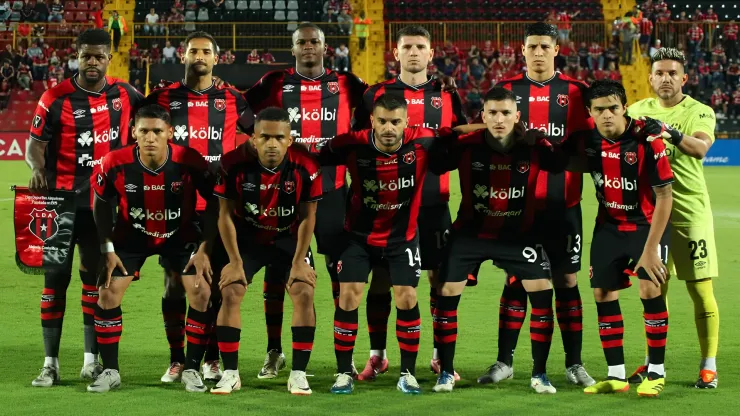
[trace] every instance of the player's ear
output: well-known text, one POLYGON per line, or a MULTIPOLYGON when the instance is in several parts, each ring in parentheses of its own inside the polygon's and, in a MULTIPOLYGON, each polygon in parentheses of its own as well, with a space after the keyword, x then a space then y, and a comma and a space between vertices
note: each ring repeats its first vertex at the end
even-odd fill
POLYGON ((398 48, 394 48, 393 50, 393 54, 394 58, 396 61, 400 61, 399 58, 399 52, 398 48))
POLYGON ((515 115, 515 122, 519 123, 521 116, 521 112, 519 111, 517 111, 515 115))
POLYGON ((171 141, 173 137, 173 127, 170 125, 167 130, 167 137, 168 141, 171 141))
POLYGON ((555 56, 559 55, 559 51, 560 47, 557 43, 554 46, 554 48, 555 56))
POLYGON ((684 75, 682 77, 682 81, 681 85, 684 86, 688 80, 688 74, 684 73, 684 75))

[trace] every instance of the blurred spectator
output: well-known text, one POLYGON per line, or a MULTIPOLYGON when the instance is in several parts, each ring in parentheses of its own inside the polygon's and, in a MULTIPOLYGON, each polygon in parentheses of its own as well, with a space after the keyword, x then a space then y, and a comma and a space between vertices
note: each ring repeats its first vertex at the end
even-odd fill
POLYGON ((134 68, 143 69, 143 63, 141 57, 142 54, 139 48, 137 43, 133 43, 129 50, 129 64, 130 68, 134 68))
POLYGON ((34 17, 33 22, 47 22, 49 15, 49 9, 45 1, 37 1, 34 7, 34 17))
POLYGON ((567 10, 561 10, 557 15, 556 20, 557 18, 558 23, 557 23, 560 41, 563 43, 569 41, 569 36, 571 29, 571 19, 577 16, 580 12, 579 10, 572 14, 568 14, 567 10))
POLYGON ((0 69, 0 77, 3 81, 7 81, 11 85, 13 85, 15 81, 15 71, 11 64, 10 60, 4 60, 0 69))
POLYGON ((490 69, 496 61, 496 51, 492 44, 493 43, 489 40, 484 41, 484 46, 481 52, 482 63, 490 69))
POLYGON ((443 49, 445 56, 450 58, 456 62, 459 58, 460 52, 459 48, 452 43, 452 41, 448 40, 444 43, 444 47, 443 49))
POLYGON ((476 58, 481 62, 482 62, 481 57, 481 53, 479 49, 478 49, 476 45, 471 45, 471 46, 467 54, 467 60, 471 63, 474 58, 476 58))
POLYGON ((179 45, 176 50, 176 54, 177 62, 182 62, 182 58, 185 52, 185 46, 184 42, 180 42, 179 45))
POLYGON ((700 81, 700 77, 695 68, 689 68, 688 73, 688 78, 686 83, 684 87, 684 93, 690 96, 699 98, 700 81))
POLYGON ((148 52, 148 56, 144 57, 147 59, 145 61, 147 65, 151 62, 155 63, 159 63, 162 62, 162 52, 158 45, 158 43, 154 42, 148 52))
POLYGON ((56 28, 57 34, 59 36, 68 36, 70 35, 72 31, 72 27, 67 23, 65 19, 62 19, 59 24, 56 28))
POLYGON ((19 87, 26 91, 30 91, 31 81, 32 83, 31 73, 29 68, 25 63, 21 63, 18 68, 18 72, 17 79, 19 87))
POLYGON ((49 9, 50 11, 48 18, 48 22, 61 22, 64 12, 64 8, 60 1, 61 0, 54 0, 49 9))
POLYGON ((335 69, 335 49, 329 45, 326 45, 326 48, 324 54, 324 63, 327 68, 335 69))
POLYGON ((719 44, 718 42, 712 50, 711 54, 713 58, 716 57, 719 62, 723 64, 723 65, 727 63, 727 57, 724 49, 720 43, 719 44))
POLYGON ((643 17, 639 24, 639 28, 640 34, 639 41, 641 52, 643 57, 647 57, 649 53, 649 48, 651 36, 653 29, 653 24, 647 17, 643 17))
POLYGON ((622 77, 618 70, 617 71, 616 63, 614 62, 610 62, 607 67, 606 71, 607 78, 612 80, 621 82, 622 78, 622 77))
POLYGON ((717 56, 713 56, 709 67, 711 74, 711 80, 712 88, 716 88, 720 87, 724 84, 725 72, 722 63, 718 60, 717 56))
POLYGON ((136 78, 133 83, 133 87, 137 90, 143 95, 145 94, 145 90, 140 78, 136 78))
POLYGON ((176 63, 176 48, 172 45, 170 41, 166 41, 165 47, 163 48, 162 52, 164 60, 163 62, 166 63, 176 63))
POLYGON ((33 21, 35 17, 35 9, 34 11, 35 3, 31 0, 24 0, 23 8, 21 10, 21 20, 26 22, 33 21))
POLYGON ((589 68, 592 70, 603 70, 604 66, 603 48, 602 48, 597 41, 593 41, 591 46, 589 49, 589 59, 590 63, 589 68))
POLYGON ((14 63, 16 57, 16 53, 13 49, 11 44, 6 44, 5 46, 5 50, 3 50, 0 54, 0 62, 9 61, 13 66, 13 61, 14 63))
POLYGON ((249 64, 259 64, 260 62, 260 57, 258 52, 257 49, 252 49, 250 53, 247 57, 246 63, 249 64))
POLYGON ((604 51, 604 64, 607 68, 612 62, 618 71, 619 66, 619 52, 617 43, 613 43, 604 51))
POLYGON ((172 34, 174 32, 178 32, 182 29, 182 25, 185 21, 183 13, 174 7, 172 7, 171 12, 167 18, 167 22, 168 24, 165 30, 172 34))
POLYGON ((276 61, 275 57, 270 53, 269 49, 265 48, 260 58, 262 63, 270 65, 275 63, 276 61))
POLYGON ((164 32, 163 27, 159 25, 160 17, 156 12, 154 8, 150 8, 149 14, 146 15, 145 19, 145 23, 143 27, 145 35, 149 35, 150 31, 154 35, 162 34, 164 32))
POLYGON ((571 50, 569 55, 566 59, 567 65, 567 70, 572 73, 574 78, 580 64, 580 58, 576 50, 572 49, 571 50))
POLYGON ((516 55, 513 47, 511 47, 508 41, 504 41, 503 46, 500 52, 499 61, 502 66, 507 67, 513 63, 516 55))
POLYGON ((175 0, 172 6, 173 9, 177 10, 180 14, 184 13, 184 6, 182 0, 175 0))
POLYGON ((481 110, 483 106, 483 98, 480 89, 476 87, 472 87, 466 96, 468 110, 468 114, 478 114, 481 110))
POLYGON ((234 64, 235 60, 235 55, 233 55, 230 49, 228 49, 220 56, 219 61, 220 64, 228 64, 226 65, 234 64))
POLYGON ((398 74, 398 68, 397 61, 393 60, 390 60, 386 62, 385 74, 385 79, 388 80, 394 78, 399 75, 398 74))
POLYGON ((479 88, 482 81, 483 81, 486 70, 486 67, 480 63, 480 61, 477 57, 473 57, 471 61, 470 65, 468 65, 466 74, 467 80, 473 88, 479 88))
POLYGON ((697 22, 693 22, 691 26, 687 32, 687 46, 688 54, 687 58, 691 61, 692 60, 697 60, 699 55, 701 54, 701 49, 700 51, 701 44, 704 39, 704 32, 702 28, 698 26, 697 22))
POLYGON ((736 61, 738 58, 738 26, 733 19, 724 25, 723 31, 724 45, 727 55, 730 60, 736 61))
POLYGON ((224 9, 224 0, 211 0, 211 8, 214 12, 219 13, 221 13, 224 9))
POLYGON ((632 61, 633 51, 633 41, 636 30, 635 26, 631 20, 631 12, 628 12, 622 20, 621 36, 622 50, 622 64, 631 65, 632 61))
POLYGON ((26 43, 26 45, 29 45, 31 41, 31 35, 32 29, 30 24, 25 22, 18 24, 16 31, 19 38, 21 39, 25 39, 26 43))
POLYGON ((26 54, 27 54, 29 58, 33 59, 39 56, 43 55, 43 51, 40 45, 40 41, 35 41, 37 42, 32 43, 30 47, 26 50, 26 54))
POLYGON ((347 46, 343 43, 338 46, 335 52, 335 70, 338 72, 349 72, 349 68, 350 64, 349 59, 349 50, 347 46))
POLYGON ((697 69, 700 80, 700 89, 711 88, 711 73, 709 65, 703 59, 699 59, 697 69))
POLYGON ((586 42, 581 42, 579 49, 578 47, 579 65, 580 67, 589 68, 590 66, 588 60, 589 62, 589 49, 586 42))
POLYGON ((719 88, 715 88, 713 93, 710 99, 711 106, 717 114, 717 118, 724 118, 723 116, 727 114, 727 105, 730 98, 719 88))
POLYGON ((102 16, 102 10, 93 9, 93 10, 89 15, 90 22, 94 25, 94 27, 98 29, 102 29, 104 26, 104 24, 102 16))
POLYGON ((48 58, 49 60, 49 65, 58 66, 60 65, 61 61, 57 54, 58 53, 54 50, 53 50, 48 58))
POLYGON ((126 34, 127 30, 126 22, 124 17, 119 15, 117 11, 113 11, 111 16, 108 21, 108 31, 113 31, 113 40, 114 52, 118 52, 120 41, 123 34, 126 34))
POLYGON ((3 80, 0 84, 0 113, 4 112, 4 110, 8 108, 11 95, 11 84, 7 80, 3 80))
POLYGON ((727 78, 727 82, 729 89, 735 89, 740 83, 740 66, 737 62, 733 62, 728 67, 726 76, 727 78))
POLYGON ((339 12, 344 11, 348 14, 350 14, 352 10, 350 2, 350 0, 342 0, 339 7, 339 12))
POLYGON ((708 38, 711 42, 714 38, 714 31, 716 27, 716 23, 718 23, 718 17, 711 6, 710 6, 707 12, 704 16, 704 22, 706 25, 708 38))
POLYGON ((736 118, 740 118, 740 85, 738 85, 732 93, 731 98, 731 103, 729 107, 729 113, 732 117, 736 118))
POLYGON ((353 25, 353 21, 352 17, 348 14, 348 10, 342 9, 337 17, 338 26, 341 34, 347 36, 351 35, 353 25))
POLYGON ((32 71, 34 80, 46 80, 48 75, 48 58, 42 54, 33 58, 33 62, 32 71))
POLYGON ((46 32, 46 25, 36 23, 38 24, 33 25, 32 30, 32 36, 37 39, 39 38, 43 38, 45 36, 46 32))
POLYGON ((355 17, 354 21, 354 25, 359 42, 359 47, 360 51, 364 51, 366 46, 366 42, 369 35, 369 26, 373 22, 368 18, 366 16, 365 11, 361 11, 358 17, 355 17))
POLYGON ((68 55, 68 59, 66 63, 67 69, 70 73, 76 73, 79 69, 79 62, 78 58, 76 54, 72 54, 74 55, 68 55))
POLYGON ((650 48, 649 55, 651 57, 655 55, 661 48, 661 40, 657 39, 655 42, 655 45, 650 48))
POLYGON ((444 63, 439 69, 439 74, 442 76, 447 76, 457 78, 458 70, 458 64, 449 57, 444 57, 444 63))

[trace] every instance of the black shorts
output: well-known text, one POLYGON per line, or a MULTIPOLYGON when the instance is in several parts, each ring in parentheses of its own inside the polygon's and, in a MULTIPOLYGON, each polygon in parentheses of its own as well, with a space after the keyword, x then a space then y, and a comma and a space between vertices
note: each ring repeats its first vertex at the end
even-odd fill
POLYGON ((78 209, 75 213, 75 217, 72 231, 71 244, 71 249, 64 263, 57 268, 49 268, 45 271, 52 276, 67 276, 71 273, 74 257, 74 245, 78 245, 78 249, 85 252, 88 257, 92 256, 96 257, 100 256, 100 247, 95 223, 92 210, 86 209, 78 209))
POLYGON ((567 209, 562 213, 557 214, 547 213, 538 217, 535 228, 541 236, 542 243, 551 263, 551 270, 554 275, 575 273, 581 270, 583 242, 583 233, 581 203, 575 206, 567 209))
MULTIPOLYGON (((250 285, 254 277, 264 266, 265 270, 265 280, 287 282, 296 248, 297 240, 286 238, 277 241, 270 245, 251 244, 247 241, 239 240, 238 245, 245 275, 250 285)), ((217 286, 218 278, 223 267, 229 263, 228 256, 222 243, 218 242, 214 247, 211 258, 211 263, 214 270, 214 278, 212 283, 217 286)), ((310 247, 304 259, 311 267, 315 269, 314 259, 310 247)))
POLYGON ((314 234, 316 239, 318 253, 336 257, 340 254, 344 247, 345 240, 344 233, 344 228, 346 204, 347 190, 346 185, 342 188, 324 193, 321 200, 318 201, 316 216, 316 222, 314 234))
POLYGON ((453 231, 448 238, 445 259, 442 264, 440 282, 459 282, 466 281, 471 273, 482 263, 487 260, 492 260, 494 265, 504 270, 510 279, 527 280, 551 278, 550 263, 547 255, 542 245, 534 242, 505 240, 480 239, 453 231))
MULTIPOLYGON (((142 252, 140 247, 134 247, 130 246, 125 243, 114 243, 115 250, 128 274, 128 276, 133 276, 135 280, 139 280, 140 275, 140 271, 148 257, 156 255, 160 255, 160 264, 162 264, 167 274, 171 274, 186 275, 195 274, 195 270, 192 266, 189 270, 182 272, 193 254, 197 251, 198 243, 194 242, 187 243, 183 243, 179 236, 175 235, 160 248, 156 250, 146 251, 142 252)), ((112 273, 112 277, 123 277, 124 275, 118 269, 114 269, 112 273)), ((98 286, 105 282, 106 276, 101 273, 99 275, 98 286)))
POLYGON ((428 206, 421 206, 418 218, 418 226, 419 244, 422 270, 431 270, 438 269, 442 259, 446 242, 452 222, 448 203, 428 206))
MULTIPOLYGON (((195 225, 196 229, 200 233, 202 228, 201 219, 205 214, 205 211, 196 211, 193 221, 195 225)), ((166 258, 164 256, 160 255, 158 259, 158 265, 164 269, 167 275, 169 270, 174 269, 168 263, 166 258)), ((216 239, 220 242, 220 235, 217 234, 216 239)))
MULTIPOLYGON (((590 254, 591 263, 590 272, 591 287, 608 290, 618 290, 632 286, 629 277, 633 275, 631 272, 642 254, 649 231, 649 227, 641 227, 636 231, 619 231, 615 224, 596 224, 594 231, 590 254)), ((660 254, 660 259, 667 265, 668 249, 671 234, 668 226, 660 241, 660 247, 656 247, 660 254)), ((638 279, 651 280, 645 270, 640 269, 637 275, 638 279)))
POLYGON ((389 271, 391 284, 395 286, 417 286, 421 275, 421 263, 419 249, 418 238, 408 242, 384 248, 369 245, 350 238, 348 242, 345 238, 345 248, 341 255, 337 265, 338 279, 340 283, 367 283, 371 268, 378 266, 384 267, 389 271))

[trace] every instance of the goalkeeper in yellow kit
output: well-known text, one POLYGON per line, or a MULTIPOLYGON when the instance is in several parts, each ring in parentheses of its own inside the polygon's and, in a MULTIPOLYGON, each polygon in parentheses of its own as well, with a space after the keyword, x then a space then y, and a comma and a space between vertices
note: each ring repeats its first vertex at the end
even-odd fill
MULTIPOLYGON (((668 266, 670 275, 686 282, 688 291, 694 303, 695 319, 702 356, 699 377, 695 386, 699 388, 717 388, 716 356, 718 346, 719 314, 711 279, 718 276, 717 248, 714 237, 712 214, 708 192, 704 178, 702 160, 714 142, 715 114, 711 108, 682 93, 682 87, 688 79, 684 69, 685 58, 682 52, 672 48, 661 48, 651 59, 650 85, 659 98, 650 98, 639 101, 628 108, 629 116, 634 118, 649 117, 646 128, 651 135, 660 136, 665 140, 667 154, 674 173, 671 241, 668 266)), ((647 375, 647 368, 641 365, 628 381, 639 382, 647 375)), ((665 297, 669 285, 666 281, 662 291, 665 297)))

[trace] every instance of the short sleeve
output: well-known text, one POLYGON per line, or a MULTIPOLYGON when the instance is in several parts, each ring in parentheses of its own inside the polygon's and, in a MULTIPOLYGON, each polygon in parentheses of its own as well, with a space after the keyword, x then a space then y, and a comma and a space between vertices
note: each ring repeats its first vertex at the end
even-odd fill
POLYGON ((455 92, 450 93, 453 107, 453 116, 452 127, 456 127, 460 125, 468 124, 468 122, 464 109, 461 98, 457 91, 453 91, 455 92))
POLYGON ((698 112, 694 113, 693 121, 689 124, 691 131, 683 132, 693 136, 698 132, 700 132, 708 135, 713 143, 715 140, 715 134, 716 120, 714 111, 710 108, 706 106, 701 106, 698 112))
POLYGON ((367 143, 367 137, 370 133, 369 129, 368 130, 354 131, 338 135, 329 141, 328 144, 322 147, 319 154, 319 161, 321 165, 335 166, 344 164, 347 157, 353 146, 363 142, 367 143))
POLYGON ((370 116, 372 112, 376 90, 376 88, 372 87, 366 90, 362 95, 362 99, 355 108, 353 129, 358 131, 371 128, 370 116))
POLYGON ((238 194, 236 190, 236 175, 233 166, 222 165, 215 176, 214 183, 213 194, 217 197, 230 200, 238 200, 238 194))
POLYGON ((114 184, 116 175, 112 169, 110 169, 111 159, 111 153, 110 155, 105 156, 101 164, 95 168, 92 178, 92 185, 96 196, 102 200, 107 201, 117 196, 117 191, 114 184))
POLYGON ((303 186, 301 198, 301 202, 312 202, 320 200, 323 194, 322 185, 322 175, 321 168, 317 160, 313 157, 309 155, 306 155, 306 161, 305 165, 306 169, 306 179, 305 186, 303 186))
MULTIPOLYGON (((188 164, 191 177, 197 191, 204 200, 209 200, 214 195, 215 175, 209 171, 209 165, 202 156, 193 150, 193 156, 188 156, 188 164)), ((189 147, 188 150, 192 150, 189 147)))
POLYGON ((53 113, 49 109, 55 104, 56 96, 49 90, 43 94, 39 101, 35 110, 31 124, 30 137, 35 140, 48 143, 52 139, 55 128, 56 121, 54 119, 53 115, 60 112, 56 111, 53 113))
POLYGON ((650 174, 650 183, 652 187, 657 187, 664 186, 673 182, 674 180, 673 172, 670 166, 669 160, 666 153, 665 145, 662 140, 655 140, 645 145, 648 151, 646 151, 646 161, 650 174))

